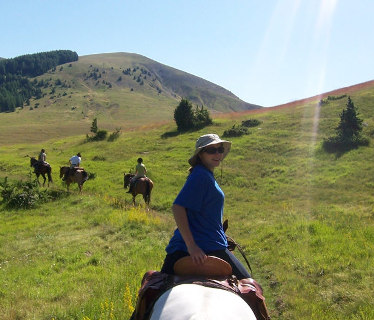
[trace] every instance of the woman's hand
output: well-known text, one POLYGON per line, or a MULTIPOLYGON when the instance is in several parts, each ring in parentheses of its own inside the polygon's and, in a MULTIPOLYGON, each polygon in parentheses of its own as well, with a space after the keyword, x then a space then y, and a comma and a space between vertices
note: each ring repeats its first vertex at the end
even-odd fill
POLYGON ((199 247, 195 244, 187 248, 190 255, 193 261, 196 265, 199 265, 204 264, 204 263, 207 258, 207 257, 204 251, 199 247))

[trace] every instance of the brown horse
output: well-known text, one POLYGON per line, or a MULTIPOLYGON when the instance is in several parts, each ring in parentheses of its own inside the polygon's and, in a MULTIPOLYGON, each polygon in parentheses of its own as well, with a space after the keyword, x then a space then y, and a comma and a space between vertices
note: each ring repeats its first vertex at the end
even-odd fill
MULTIPOLYGON (((150 201, 151 197, 151 192, 153 187, 153 183, 151 179, 147 178, 138 178, 133 188, 132 193, 133 199, 133 203, 135 206, 135 199, 136 195, 141 194, 143 195, 143 198, 146 204, 149 206, 150 201)), ((136 175, 128 173, 124 173, 124 188, 126 188, 129 186, 131 178, 132 178, 136 175)))
POLYGON ((40 175, 44 178, 43 185, 44 187, 46 180, 45 174, 47 174, 48 178, 48 187, 50 182, 52 183, 53 182, 51 174, 52 170, 51 166, 49 164, 41 162, 37 160, 33 157, 30 157, 30 167, 34 167, 34 172, 36 175, 38 184, 40 185, 39 178, 40 175))
POLYGON ((86 171, 82 168, 78 168, 72 169, 69 167, 65 166, 64 167, 60 167, 60 178, 61 178, 71 169, 71 170, 75 170, 73 174, 70 172, 65 181, 65 182, 67 186, 67 190, 69 193, 69 187, 71 183, 77 183, 79 188, 79 191, 82 192, 82 189, 84 182, 88 180, 88 175, 86 171))

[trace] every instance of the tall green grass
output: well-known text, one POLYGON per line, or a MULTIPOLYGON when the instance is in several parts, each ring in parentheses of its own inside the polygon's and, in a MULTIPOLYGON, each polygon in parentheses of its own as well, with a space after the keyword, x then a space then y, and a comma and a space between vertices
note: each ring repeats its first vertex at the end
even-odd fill
MULTIPOLYGON (((84 136, 50 140, 43 144, 14 145, 0 149, 0 178, 8 177, 14 180, 28 179, 31 170, 25 154, 35 154, 44 147, 53 169, 54 189, 64 189, 58 175, 58 167, 66 164, 70 156, 79 151, 82 155, 82 166, 95 175, 95 179, 85 182, 82 195, 72 185, 70 197, 42 205, 34 210, 0 210, 0 304, 5 319, 127 319, 131 313, 142 276, 146 270, 160 268, 165 254, 164 249, 175 227, 170 208, 187 175, 187 160, 194 148, 195 139, 208 132, 222 133, 233 125, 249 118, 256 118, 263 123, 258 127, 250 128, 250 134, 232 139, 232 149, 221 168, 214 173, 225 194, 225 218, 229 218, 228 234, 243 246, 253 268, 253 277, 263 285, 267 304, 273 319, 374 319, 373 263, 374 247, 373 146, 363 147, 338 156, 324 153, 321 147, 322 139, 333 134, 346 101, 335 100, 318 108, 318 101, 294 107, 216 118, 213 125, 202 130, 179 135, 164 135, 176 129, 174 123, 123 133, 117 141, 84 143, 84 136), (149 212, 138 195, 136 208, 131 206, 131 197, 123 188, 123 173, 134 167, 139 156, 143 158, 150 177, 155 183, 149 212)), ((366 125, 363 133, 372 138, 374 120, 372 108, 373 98, 372 90, 366 89, 351 96, 366 125)))

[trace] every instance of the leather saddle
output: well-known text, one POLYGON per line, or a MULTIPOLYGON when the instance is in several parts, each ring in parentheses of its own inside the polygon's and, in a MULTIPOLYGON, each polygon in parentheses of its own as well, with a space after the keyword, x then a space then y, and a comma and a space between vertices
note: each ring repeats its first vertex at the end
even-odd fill
MULTIPOLYGON (((155 271, 147 271, 143 277, 141 287, 138 294, 138 298, 135 310, 130 320, 144 320, 149 319, 155 302, 164 292, 173 287, 182 284, 195 284, 229 291, 239 295, 251 308, 255 315, 257 320, 269 320, 270 318, 265 302, 263 294, 262 287, 254 279, 250 278, 238 280, 234 275, 207 276, 203 276, 195 274, 191 275, 186 273, 181 275, 171 275, 155 271)), ((183 274, 189 268, 189 262, 183 262, 175 269, 181 268, 183 274)), ((221 264, 218 260, 211 263, 216 265, 221 264)), ((205 269, 210 269, 210 266, 205 269)))

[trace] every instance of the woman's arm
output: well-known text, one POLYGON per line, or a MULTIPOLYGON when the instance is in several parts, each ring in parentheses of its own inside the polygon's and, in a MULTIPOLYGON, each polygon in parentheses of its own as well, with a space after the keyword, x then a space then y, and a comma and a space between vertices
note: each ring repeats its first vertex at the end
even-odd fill
POLYGON ((196 244, 190 229, 189 226, 186 209, 180 205, 174 204, 172 207, 172 211, 178 228, 184 240, 187 247, 188 252, 190 255, 194 263, 199 264, 203 264, 207 257, 203 250, 196 244))

